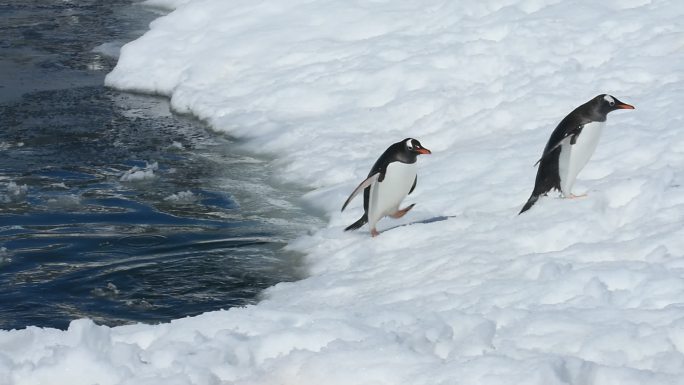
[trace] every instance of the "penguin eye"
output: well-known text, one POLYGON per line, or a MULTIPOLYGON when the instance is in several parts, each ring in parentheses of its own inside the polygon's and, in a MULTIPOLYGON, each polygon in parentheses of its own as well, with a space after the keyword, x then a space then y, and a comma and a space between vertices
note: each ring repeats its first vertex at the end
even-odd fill
POLYGON ((615 102, 614 101, 610 101, 609 104, 611 107, 615 105, 615 102))

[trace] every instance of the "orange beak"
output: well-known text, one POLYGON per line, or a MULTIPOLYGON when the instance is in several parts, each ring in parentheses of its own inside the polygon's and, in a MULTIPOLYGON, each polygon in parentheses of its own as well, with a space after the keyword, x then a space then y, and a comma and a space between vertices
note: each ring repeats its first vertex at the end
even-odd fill
POLYGON ((416 151, 420 154, 431 154, 431 151, 425 148, 421 148, 416 151))
POLYGON ((618 104, 615 106, 619 109, 635 109, 635 107, 631 105, 624 103, 620 103, 622 104, 618 104))

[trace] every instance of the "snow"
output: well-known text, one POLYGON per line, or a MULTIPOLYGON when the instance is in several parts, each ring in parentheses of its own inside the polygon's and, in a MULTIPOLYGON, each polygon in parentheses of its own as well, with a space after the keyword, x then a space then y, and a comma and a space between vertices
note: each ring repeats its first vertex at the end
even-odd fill
POLYGON ((14 385, 52 383, 87 384, 430 384, 622 385, 637 384, 684 384, 684 135, 681 102, 684 98, 684 4, 673 0, 578 0, 390 1, 292 0, 287 2, 198 0, 164 3, 179 9, 153 22, 147 35, 122 47, 119 64, 105 81, 111 87, 168 95, 176 112, 194 114, 218 130, 242 139, 247 149, 274 157, 282 179, 312 188, 304 198, 328 217, 328 226, 294 241, 288 247, 306 254, 309 277, 270 288, 258 305, 213 312, 160 325, 98 326, 87 320, 75 320, 66 331, 34 328, 0 332, 0 383, 14 385), (589 193, 585 199, 541 198, 529 212, 516 216, 533 188, 536 162, 553 128, 570 110, 603 92, 636 106, 636 110, 611 112, 596 152, 578 178, 575 194, 589 193), (341 231, 363 212, 357 200, 342 214, 339 207, 387 146, 406 137, 417 137, 434 154, 419 158, 417 188, 404 204, 418 203, 402 220, 382 219, 379 238, 371 239, 366 226, 356 233, 341 231))

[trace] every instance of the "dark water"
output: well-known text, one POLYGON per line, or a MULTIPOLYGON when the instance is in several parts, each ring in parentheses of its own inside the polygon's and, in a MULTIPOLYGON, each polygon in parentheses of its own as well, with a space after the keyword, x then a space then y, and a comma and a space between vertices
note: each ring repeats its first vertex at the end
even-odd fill
POLYGON ((261 290, 276 283, 299 278, 298 257, 281 250, 287 240, 315 226, 317 221, 296 203, 301 192, 291 186, 276 186, 268 162, 239 152, 240 144, 210 131, 191 118, 171 114, 166 99, 120 92, 102 87, 104 76, 115 66, 116 47, 139 36, 158 13, 127 1, 0 1, 0 136, 0 329, 20 328, 30 325, 65 328, 73 318, 88 317, 107 325, 135 322, 158 322, 254 302, 261 290))

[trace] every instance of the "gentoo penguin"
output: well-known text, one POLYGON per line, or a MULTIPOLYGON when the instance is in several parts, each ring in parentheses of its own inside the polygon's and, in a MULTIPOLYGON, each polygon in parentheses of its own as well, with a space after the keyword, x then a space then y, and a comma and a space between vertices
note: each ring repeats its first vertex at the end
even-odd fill
POLYGON ((369 221, 370 230, 373 237, 377 236, 376 224, 382 218, 389 215, 394 218, 400 218, 413 208, 415 204, 399 210, 399 205, 406 196, 412 193, 416 186, 417 178, 417 154, 431 154, 431 150, 425 149, 417 139, 407 138, 399 142, 392 144, 376 161, 367 177, 350 195, 342 207, 342 211, 357 194, 363 190, 364 200, 364 215, 354 223, 346 228, 345 231, 357 229, 369 221))
POLYGON ((564 198, 575 198, 571 191, 578 174, 586 164, 597 147, 602 128, 607 118, 607 114, 617 109, 635 109, 632 105, 627 104, 608 94, 601 94, 575 109, 563 119, 553 131, 544 149, 542 156, 535 165, 539 165, 537 172, 534 189, 530 197, 519 213, 523 213, 532 207, 541 195, 544 195, 552 189, 559 190, 564 198))

